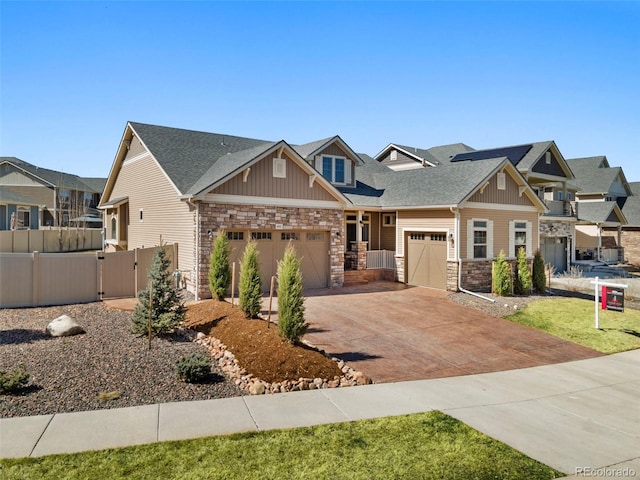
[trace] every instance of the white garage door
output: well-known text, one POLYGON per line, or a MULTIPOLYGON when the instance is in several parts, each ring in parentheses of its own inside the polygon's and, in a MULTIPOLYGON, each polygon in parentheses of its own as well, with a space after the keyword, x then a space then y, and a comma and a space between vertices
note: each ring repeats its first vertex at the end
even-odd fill
POLYGON ((330 263, 329 246, 329 231, 279 231, 263 231, 245 232, 231 231, 227 232, 230 239, 229 243, 231 248, 230 262, 236 261, 237 274, 239 278, 239 268, 247 239, 252 239, 256 241, 261 269, 261 274, 264 291, 268 291, 271 276, 277 276, 277 262, 282 259, 285 249, 289 243, 293 244, 301 261, 303 279, 305 288, 309 289, 316 288, 325 288, 329 286, 329 267, 330 263))

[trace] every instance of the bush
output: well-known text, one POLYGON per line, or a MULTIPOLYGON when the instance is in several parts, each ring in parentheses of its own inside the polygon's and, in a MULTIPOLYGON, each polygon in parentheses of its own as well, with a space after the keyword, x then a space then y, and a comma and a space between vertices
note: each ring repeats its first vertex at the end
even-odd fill
POLYGON ((258 253, 255 242, 250 241, 245 248, 240 269, 239 298, 239 306, 248 318, 256 318, 261 311, 262 303, 262 293, 260 272, 259 268, 258 253))
POLYGON ((304 312, 303 281, 300 264, 300 260, 297 258, 294 247, 290 245, 286 249, 283 259, 278 264, 278 324, 280 335, 284 338, 292 343, 297 343, 306 332, 309 326, 304 320, 304 312))
POLYGON ((231 281, 231 272, 229 264, 229 248, 227 236, 225 230, 220 230, 217 235, 214 243, 212 256, 210 260, 209 281, 210 289, 213 297, 219 300, 223 300, 230 285, 231 281))
POLYGON ((533 288, 536 294, 544 294, 546 290, 546 283, 545 264, 540 250, 538 249, 535 253, 533 263, 533 288))
POLYGON ((211 369, 210 358, 200 353, 192 353, 192 354, 179 358, 175 364, 175 371, 179 378, 184 381, 190 383, 194 383, 201 382, 209 376, 211 369))
POLYGON ((138 293, 138 301, 132 317, 133 326, 132 333, 143 336, 148 333, 149 318, 151 314, 151 330, 154 335, 165 335, 173 331, 184 318, 186 310, 174 285, 171 275, 168 270, 170 262, 166 255, 165 247, 161 246, 156 250, 149 273, 147 287, 138 293), (152 304, 149 297, 152 288, 152 304))
POLYGON ((511 291, 512 286, 511 275, 511 270, 509 265, 504 256, 504 252, 500 251, 499 255, 493 265, 493 292, 500 296, 507 296, 511 291))
POLYGON ((4 371, 0 371, 0 394, 4 394, 13 393, 24 387, 29 382, 30 374, 25 369, 22 365, 8 374, 4 371))
POLYGON ((526 295, 530 293, 532 282, 531 273, 527 262, 525 249, 522 247, 518 249, 517 256, 517 271, 514 280, 514 293, 518 295, 526 295))

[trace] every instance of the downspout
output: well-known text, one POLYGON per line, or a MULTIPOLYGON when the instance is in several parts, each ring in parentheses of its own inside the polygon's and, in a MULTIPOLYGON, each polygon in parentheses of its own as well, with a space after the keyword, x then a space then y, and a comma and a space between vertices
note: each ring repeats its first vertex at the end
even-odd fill
POLYGON ((454 229, 455 241, 455 257, 458 262, 458 289, 459 291, 485 300, 490 302, 495 303, 495 300, 477 293, 462 288, 462 261, 460 253, 460 241, 459 237, 460 231, 460 218, 459 209, 455 207, 450 207, 450 211, 455 215, 454 229))
POLYGON ((196 217, 196 226, 195 253, 195 301, 199 301, 199 272, 200 242, 200 227, 199 208, 199 204, 192 202, 192 196, 183 198, 187 203, 194 208, 196 217))

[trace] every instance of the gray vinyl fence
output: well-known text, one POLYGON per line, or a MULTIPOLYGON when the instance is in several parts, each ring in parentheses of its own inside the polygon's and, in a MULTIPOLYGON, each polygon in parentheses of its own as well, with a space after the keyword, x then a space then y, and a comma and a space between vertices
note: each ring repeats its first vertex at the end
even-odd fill
MULTIPOLYGON (((142 290, 145 286, 152 259, 157 247, 121 252, 69 253, 0 253, 0 308, 11 308, 45 306, 93 302, 108 298, 135 297, 137 290, 142 290)), ((165 245, 170 261, 170 271, 178 267, 177 244, 165 245)))

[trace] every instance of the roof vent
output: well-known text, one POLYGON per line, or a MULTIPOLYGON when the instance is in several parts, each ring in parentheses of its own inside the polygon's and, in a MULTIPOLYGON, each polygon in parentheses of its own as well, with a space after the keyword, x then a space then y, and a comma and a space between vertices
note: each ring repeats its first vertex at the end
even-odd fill
POLYGON ((223 135, 220 145, 222 146, 226 146, 225 143, 225 139, 223 135))

